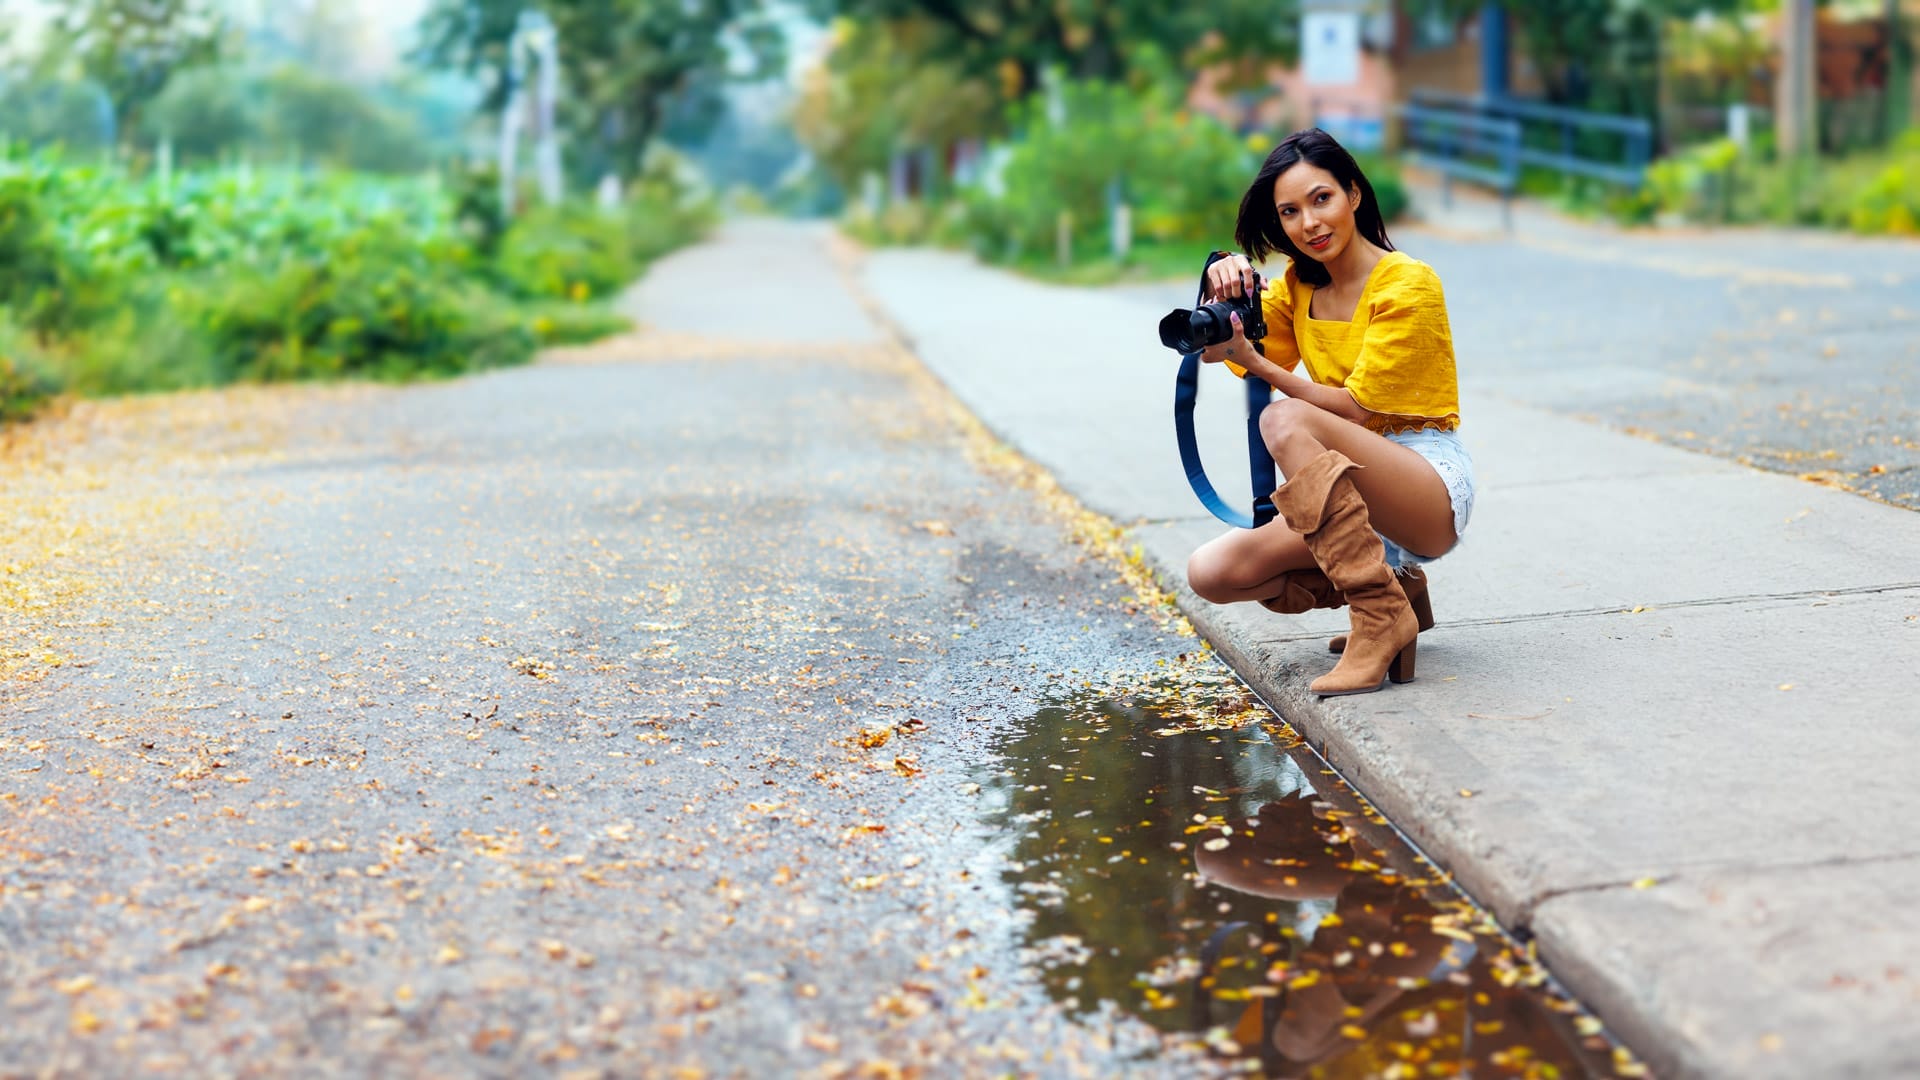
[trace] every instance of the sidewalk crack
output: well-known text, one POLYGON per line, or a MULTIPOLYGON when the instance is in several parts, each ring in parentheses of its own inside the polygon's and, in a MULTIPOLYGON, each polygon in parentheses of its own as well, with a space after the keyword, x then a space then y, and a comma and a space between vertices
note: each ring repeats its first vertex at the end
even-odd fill
MULTIPOLYGON (((1731 872, 1753 874, 1789 873, 1845 866, 1870 865, 1920 859, 1920 849, 1867 855, 1840 855, 1776 864, 1755 864, 1750 862, 1726 861, 1695 863, 1670 873, 1652 875, 1659 886, 1691 881, 1705 874, 1731 872)), ((1638 879, 1583 884, 1548 890, 1526 902, 1517 913, 1515 935, 1533 936, 1533 923, 1538 910, 1549 901, 1570 896, 1633 888, 1638 879)))
MULTIPOLYGON (((1818 589, 1771 593, 1761 593, 1644 604, 1642 613, 1675 609, 1696 609, 1752 603, 1876 595, 1920 590, 1920 580, 1834 589, 1818 589)), ((1563 619, 1586 618, 1633 614, 1633 610, 1613 606, 1466 619, 1449 620, 1441 625, 1464 628, 1517 624, 1563 619)), ((1260 638, 1261 643, 1286 643, 1326 637, 1326 630, 1260 638)))

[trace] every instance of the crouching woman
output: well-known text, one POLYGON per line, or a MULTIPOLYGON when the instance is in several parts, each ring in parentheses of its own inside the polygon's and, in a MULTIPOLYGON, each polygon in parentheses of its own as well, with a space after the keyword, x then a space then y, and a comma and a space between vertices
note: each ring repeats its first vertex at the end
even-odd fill
MULTIPOLYGON (((1325 132, 1313 128, 1287 137, 1268 157, 1239 207, 1235 240, 1248 257, 1262 262, 1277 250, 1292 261, 1281 280, 1269 282, 1261 299, 1268 329, 1262 357, 1244 338, 1236 316, 1234 337, 1203 353, 1243 377, 1261 378, 1281 394, 1259 418, 1262 436, 1286 481, 1273 494, 1278 518, 1256 529, 1232 531, 1198 548, 1188 560, 1188 584, 1197 595, 1216 603, 1255 601, 1283 614, 1346 605, 1351 633, 1331 645, 1342 656, 1331 672, 1310 684, 1322 696, 1364 693, 1413 679, 1417 633, 1433 624, 1422 566, 1453 550, 1469 518, 1474 497, 1473 464, 1457 433, 1460 420, 1455 359, 1441 284, 1432 267, 1393 249, 1370 184, 1350 154, 1325 132)), ((1245 296, 1255 283, 1250 260, 1238 255, 1216 261, 1207 272, 1211 299, 1245 296)))

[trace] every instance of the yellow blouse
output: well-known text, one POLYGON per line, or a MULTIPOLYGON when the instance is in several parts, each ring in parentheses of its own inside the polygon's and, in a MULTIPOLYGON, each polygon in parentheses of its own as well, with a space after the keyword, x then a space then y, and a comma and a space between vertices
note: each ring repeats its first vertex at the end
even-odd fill
MULTIPOLYGON (((1460 424, 1456 362, 1440 279, 1429 265, 1396 250, 1378 261, 1365 284, 1351 322, 1317 319, 1309 313, 1314 288, 1300 281, 1291 264, 1280 281, 1269 284, 1262 298, 1266 322, 1265 355, 1290 372, 1304 359, 1309 377, 1318 384, 1346 388, 1361 406, 1373 413, 1366 425, 1381 434, 1427 428, 1453 430, 1460 424)), ((1246 371, 1230 362, 1226 365, 1244 379, 1246 371)))

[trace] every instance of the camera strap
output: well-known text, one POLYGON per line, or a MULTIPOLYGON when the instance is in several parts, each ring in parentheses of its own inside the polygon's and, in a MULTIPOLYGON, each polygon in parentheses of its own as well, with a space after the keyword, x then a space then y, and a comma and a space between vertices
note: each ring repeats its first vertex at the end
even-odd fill
MULTIPOLYGON (((1259 432, 1259 415, 1272 400, 1272 388, 1263 380, 1250 374, 1245 378, 1246 406, 1246 428, 1252 492, 1252 513, 1236 510, 1221 497, 1208 478, 1200 458, 1195 431, 1193 410, 1197 400, 1199 375, 1202 364, 1200 352, 1183 354, 1176 382, 1174 402, 1174 417, 1179 454, 1188 482, 1203 506, 1220 521, 1238 528, 1255 528, 1273 519, 1276 513, 1271 500, 1276 486, 1276 466, 1259 432)), ((1208 258, 1207 267, 1229 253, 1215 252, 1208 258)), ((1202 288, 1195 302, 1197 306, 1204 301, 1204 271, 1202 288)))

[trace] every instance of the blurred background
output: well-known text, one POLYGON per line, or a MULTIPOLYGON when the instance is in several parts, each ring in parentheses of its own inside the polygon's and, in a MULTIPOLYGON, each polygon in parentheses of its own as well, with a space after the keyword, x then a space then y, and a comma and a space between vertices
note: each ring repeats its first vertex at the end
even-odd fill
POLYGON ((542 344, 591 339, 627 325, 606 302, 660 254, 691 241, 728 212, 833 217, 867 243, 954 245, 1035 276, 1086 283, 1189 274, 1199 252, 1230 242, 1231 213, 1257 160, 1286 132, 1313 123, 1334 131, 1363 157, 1389 215, 1405 210, 1409 190, 1440 183, 1634 225, 1767 224, 1907 236, 1920 231, 1920 85, 1914 60, 1920 0, 1227 0, 1203 5, 975 0, 0 0, 0 416, 23 416, 51 396, 199 386, 243 379, 453 372, 524 360, 542 344))

